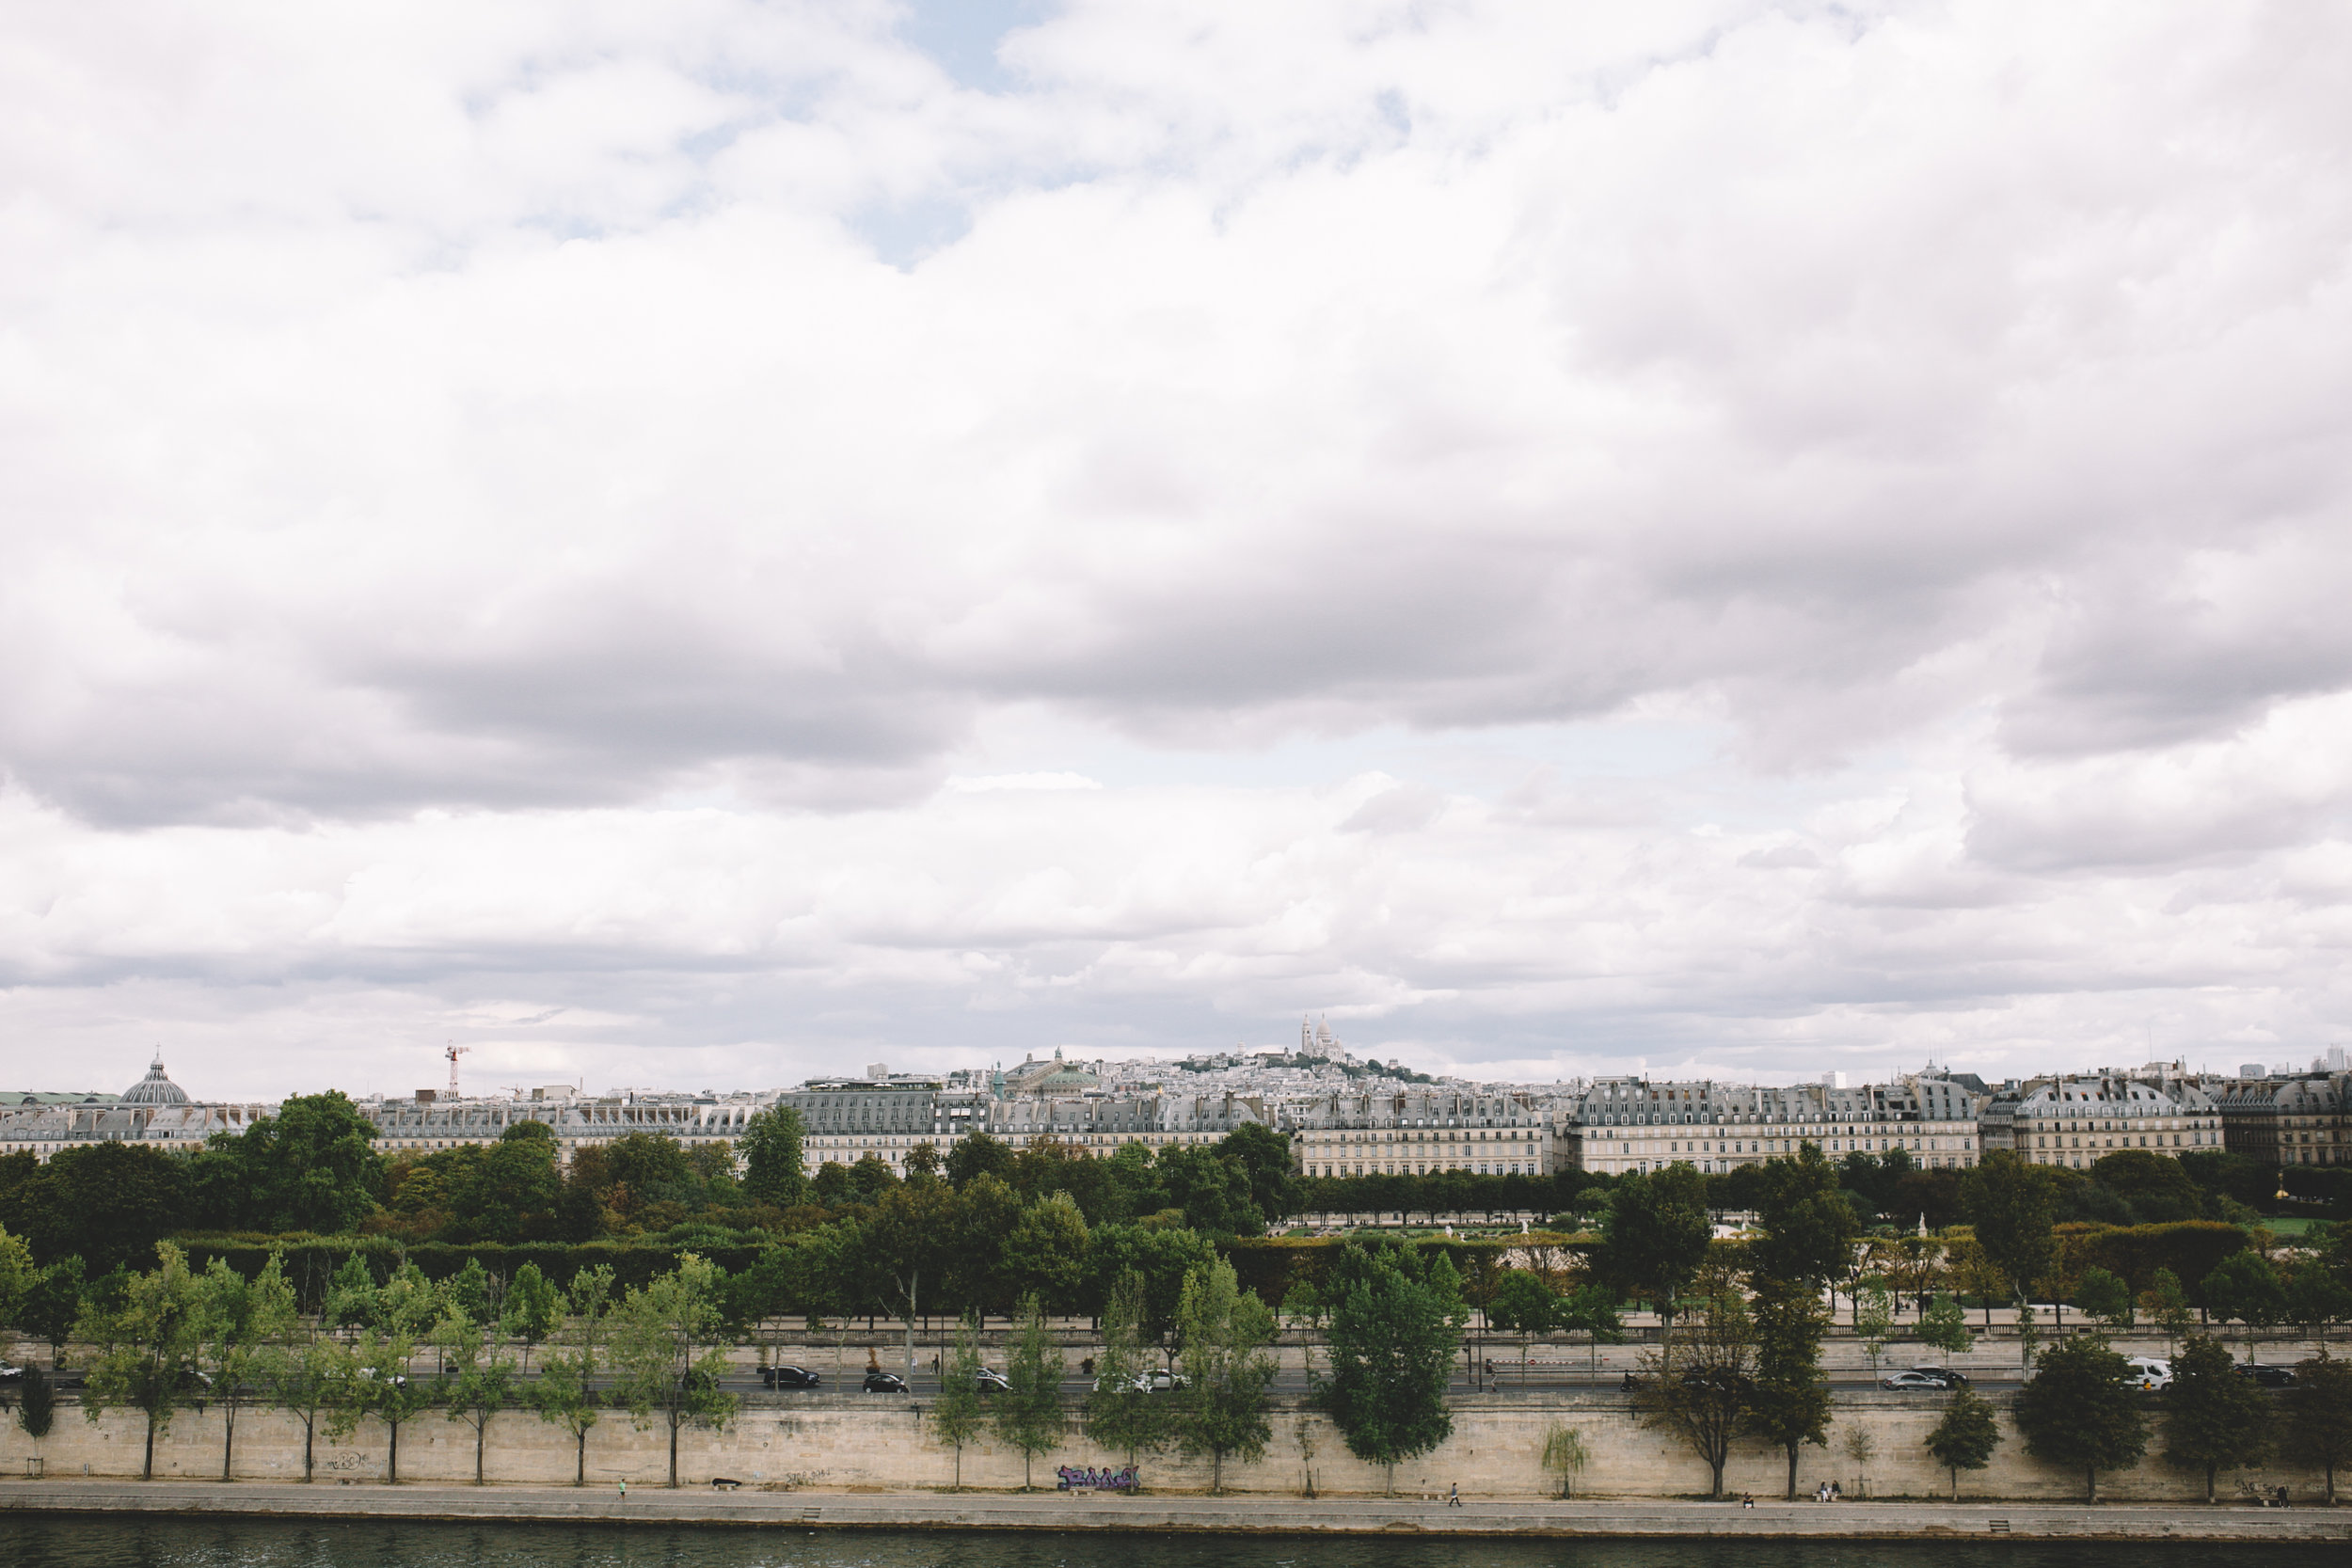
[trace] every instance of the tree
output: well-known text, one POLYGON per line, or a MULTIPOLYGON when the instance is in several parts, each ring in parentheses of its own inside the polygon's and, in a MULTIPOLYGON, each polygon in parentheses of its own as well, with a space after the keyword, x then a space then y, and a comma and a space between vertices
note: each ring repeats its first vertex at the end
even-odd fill
POLYGON ((2194 1315, 2176 1275, 2169 1269, 2158 1268, 2153 1276, 2150 1288, 2141 1293, 2140 1306, 2165 1333, 2168 1355, 2171 1354, 2178 1342, 2194 1322, 2194 1315))
POLYGON ((211 1392, 222 1410, 224 1431, 222 1481, 232 1480, 235 1419, 264 1362, 298 1323, 298 1310, 292 1284, 284 1277, 282 1253, 274 1251, 259 1275, 249 1282, 218 1257, 213 1258, 199 1282, 204 1323, 198 1359, 211 1380, 211 1392))
POLYGON ((1876 1439, 1867 1428, 1856 1426, 1847 1430, 1841 1446, 1855 1467, 1858 1492, 1867 1498, 1868 1495, 1868 1466, 1875 1454, 1876 1439))
POLYGON ((365 1257, 357 1251, 349 1253, 329 1282, 325 1300, 323 1322, 331 1330, 354 1330, 367 1327, 378 1319, 377 1285, 365 1257))
POLYGON ((1958 1473, 1963 1469, 1976 1470, 1986 1467, 2002 1438, 1991 1404, 1965 1387, 1956 1391, 1940 1421, 1928 1436, 1925 1446, 1950 1472, 1953 1501, 1958 1501, 1958 1473))
POLYGON ((1441 1253, 1422 1254, 1411 1250, 1369 1252, 1350 1243, 1335 1261, 1332 1282, 1338 1293, 1329 1331, 1330 1380, 1322 1397, 1352 1454, 1387 1469, 1387 1492, 1393 1496, 1395 1465, 1431 1449, 1451 1434, 1453 1425, 1444 1397, 1469 1313, 1461 1299, 1458 1275, 1441 1253))
POLYGON ((527 1374, 531 1352, 558 1329, 562 1321, 563 1297, 535 1262, 526 1262, 518 1268, 506 1290, 500 1320, 504 1332, 522 1346, 522 1369, 527 1374))
POLYGON ((1290 1136, 1254 1121, 1244 1125, 1216 1143, 1216 1151, 1220 1158, 1238 1164, 1247 1178, 1250 1204, 1266 1223, 1275 1223, 1299 1212, 1300 1183, 1295 1173, 1290 1136))
POLYGON ((2326 1499, 2331 1507, 2335 1502, 2335 1472, 2352 1459, 2352 1363, 2332 1358, 2324 1345, 2317 1355, 2297 1365, 2296 1384, 2286 1391, 2284 1402, 2288 1439, 2293 1452, 2306 1462, 2320 1465, 2325 1471, 2326 1499))
POLYGON ((1229 1454, 1255 1463, 1263 1457, 1271 1435, 1266 1391, 1276 1372, 1276 1361, 1263 1350, 1275 1335, 1274 1314, 1254 1292, 1240 1291, 1232 1263, 1216 1259, 1187 1278, 1179 1309, 1185 1386, 1180 1392, 1178 1437, 1188 1451, 1212 1457, 1212 1496, 1221 1492, 1222 1465, 1229 1454))
POLYGON ((1645 1425, 1669 1432, 1683 1439, 1710 1468, 1710 1497, 1723 1495, 1723 1473, 1732 1440, 1745 1423, 1754 1398, 1756 1347, 1755 1323, 1734 1282, 1724 1271, 1716 1270, 1703 1282, 1704 1301, 1696 1326, 1643 1355, 1644 1374, 1635 1391, 1634 1407, 1645 1425))
POLYGON ((322 1416, 332 1415, 342 1348, 332 1341, 310 1336, 294 1337, 267 1350, 256 1369, 262 1399, 273 1407, 285 1412, 304 1428, 304 1481, 309 1482, 314 1477, 314 1445, 322 1416))
POLYGON ((239 1134, 216 1133, 195 1162, 195 1172, 211 1222, 229 1227, 277 1231, 306 1230, 325 1234, 346 1233, 382 1199, 385 1186, 384 1164, 373 1148, 375 1127, 343 1093, 332 1092, 286 1100, 275 1116, 261 1117, 239 1134))
POLYGON ((1555 1321, 1558 1329, 1586 1334, 1588 1342, 1588 1368, 1597 1370, 1597 1345, 1623 1343, 1624 1332, 1615 1294, 1603 1285, 1586 1285, 1561 1300, 1555 1321))
POLYGON ((2230 1254, 2206 1275, 2201 1287, 2207 1311, 2225 1322, 2235 1320, 2245 1325, 2248 1360, 2253 1360, 2255 1330, 2278 1323, 2285 1306, 2285 1295, 2270 1261, 2249 1249, 2230 1254))
POLYGON ((1104 1350, 1097 1365, 1097 1377, 1085 1403, 1084 1429, 1089 1438, 1125 1455, 1130 1465, 1137 1463, 1143 1453, 1157 1449, 1167 1437, 1166 1403, 1152 1392, 1148 1380, 1152 1361, 1145 1336, 1146 1287, 1141 1271, 1129 1269, 1117 1278, 1104 1304, 1104 1350))
POLYGON ((1063 1438, 1068 1424, 1059 1395, 1065 1357, 1047 1326, 1041 1304, 1033 1293, 1023 1298, 1016 1308, 1017 1324, 1004 1372, 1009 1388, 996 1397, 995 1428, 1002 1439, 1024 1455, 1024 1491, 1031 1489, 1031 1465, 1036 1455, 1052 1450, 1063 1438))
POLYGON ((986 1424, 977 1386, 983 1365, 978 1340, 979 1333, 977 1320, 968 1312, 960 1321, 933 1411, 933 1429, 939 1440, 952 1446, 955 1458, 955 1489, 961 1491, 961 1462, 962 1449, 986 1424))
POLYGON ((558 1347, 544 1356, 541 1376, 530 1388, 530 1402, 542 1420, 563 1427, 574 1436, 576 1448, 576 1486, 584 1485, 585 1439, 599 1418, 600 1392, 592 1381, 600 1369, 614 1291, 614 1273, 610 1264, 599 1264, 576 1274, 565 1294, 569 1311, 558 1332, 558 1347))
POLYGON ((1962 1201, 1984 1254, 2006 1280, 2010 1300, 2023 1300, 2032 1286, 2049 1274, 2058 1259, 2055 1234, 2055 1180, 2048 1167, 2026 1164, 2011 1150, 1994 1149, 1962 1178, 1962 1201))
POLYGON ((1077 1310, 1085 1292, 1089 1230, 1082 1212, 1069 1194, 1057 1191, 1025 1207, 1010 1235, 1000 1238, 1000 1267, 1016 1292, 1036 1295, 1049 1314, 1077 1310))
POLYGON ((151 1479, 155 1437, 169 1427, 176 1411, 198 1399, 203 1387, 198 1371, 206 1325, 205 1299, 199 1279, 188 1270, 183 1250, 168 1242, 157 1245, 159 1267, 130 1277, 120 1304, 91 1301, 76 1327, 76 1337, 99 1348, 87 1373, 83 1400, 85 1416, 94 1422, 109 1409, 126 1405, 146 1415, 146 1433, 142 1480, 151 1479))
POLYGON ((1560 1477, 1560 1497, 1565 1500, 1571 1497, 1574 1478, 1590 1462, 1590 1452, 1581 1434, 1574 1429, 1556 1423, 1548 1432, 1540 1462, 1545 1469, 1560 1477))
POLYGON ((2042 1356, 2040 1369, 2018 1393, 2013 1418, 2026 1439, 2026 1452, 2045 1462, 2084 1471, 2087 1501, 2096 1503, 2098 1472, 2137 1465, 2146 1449, 2148 1437, 2145 1417, 2125 1380, 2128 1365, 2100 1335, 2087 1334, 2060 1341, 2042 1356))
POLYGON ((748 1120, 737 1146, 745 1164, 741 1187, 744 1196, 752 1202, 789 1208, 805 1201, 808 1184, 803 1164, 804 1127, 801 1114, 796 1107, 782 1104, 755 1114, 748 1120))
POLYGON ((1531 1271, 1514 1269, 1503 1272, 1486 1307, 1486 1322, 1496 1329, 1539 1336, 1552 1331, 1560 1317, 1563 1304, 1559 1296, 1531 1271))
POLYGON ((38 1366, 24 1368, 16 1415, 17 1422, 37 1446, 54 1428, 56 1405, 54 1383, 49 1373, 38 1366))
POLYGON ((2284 1286, 2283 1312, 2286 1321, 2309 1325, 2316 1332, 2322 1325, 2352 1317, 2352 1289, 2315 1260, 2307 1260, 2297 1267, 2284 1286))
POLYGON ((2236 1374, 2227 1351, 2216 1338, 2193 1334, 2173 1364, 2173 1379, 2161 1394, 2166 1415, 2166 1461, 2180 1468, 2203 1470, 2207 1503, 2214 1502, 2217 1470, 2223 1465, 2237 1468, 2257 1463, 2271 1448, 2274 1418, 2270 1402, 2258 1386, 2236 1374))
POLYGON ((2111 1328, 2119 1329, 2129 1325, 2133 1320, 2133 1303, 2131 1293, 2125 1282, 2107 1270, 2094 1266, 2084 1271, 2076 1283, 2075 1303, 2083 1312, 2105 1323, 2111 1328))
POLYGON ((1703 1180, 1689 1164, 1676 1164, 1652 1175, 1635 1175, 1620 1180, 1613 1191, 1597 1263, 1600 1275, 1626 1293, 1649 1301, 1671 1326, 1677 1297, 1697 1273, 1712 1235, 1703 1180))
POLYGON ((328 1385, 327 1427, 331 1439, 339 1442, 350 1436, 370 1415, 384 1424, 388 1438, 387 1482, 398 1485, 398 1453, 400 1433, 406 1423, 431 1406, 436 1392, 427 1383, 408 1376, 408 1366, 416 1352, 416 1341, 404 1324, 388 1330, 372 1327, 337 1353, 328 1385))
POLYGON ((18 1326, 51 1348, 54 1366, 63 1366, 63 1353, 82 1311, 86 1267, 80 1255, 72 1255, 51 1262, 25 1285, 15 1318, 18 1326))
POLYGON ((1854 1292, 1854 1327, 1862 1340, 1875 1376, 1894 1323, 1894 1300, 1883 1278, 1871 1274, 1861 1278, 1854 1292))
POLYGON ((71 1253, 86 1257, 93 1268, 106 1270, 153 1259, 156 1241, 179 1229, 189 1216, 189 1164, 151 1145, 108 1141, 66 1148, 42 1164, 0 1204, 0 1221, 29 1244, 36 1260, 53 1261, 71 1253))
POLYGON ((453 1371, 443 1389, 447 1420, 468 1424, 476 1433, 475 1484, 485 1484, 487 1423, 516 1402, 517 1391, 515 1370, 494 1317, 477 1322, 453 1299, 448 1313, 435 1330, 434 1339, 453 1371))
POLYGON ((1794 1500, 1801 1445, 1826 1446, 1831 1411, 1827 1381, 1820 1367, 1820 1348, 1830 1318, 1814 1286, 1806 1281, 1768 1277, 1758 1281, 1752 1307, 1757 1348, 1754 1387, 1744 1418, 1745 1431, 1784 1450, 1787 1464, 1786 1497, 1794 1500))
POLYGON ((859 1227, 855 1255, 865 1293, 880 1302, 904 1325, 906 1368, 914 1370, 915 1323, 928 1290, 936 1293, 945 1281, 953 1229, 954 1194, 938 1183, 928 1181, 891 1189, 859 1227))
POLYGON ((685 1253, 675 1269, 631 1291, 612 1318, 612 1354, 619 1378, 613 1392, 614 1402, 629 1410, 641 1431, 658 1416, 668 1429, 669 1486, 676 1488, 678 1433, 686 1424, 724 1426, 739 1408, 739 1401, 718 1386, 727 1362, 720 1342, 722 1274, 714 1264, 693 1253, 685 1253))
POLYGON ((1918 1332, 1921 1341, 1943 1353, 1947 1367, 1952 1354, 1964 1354, 1973 1347, 1974 1336, 1967 1325, 1964 1310, 1956 1298, 1947 1292, 1937 1292, 1921 1320, 1918 1332))
POLYGON ((1845 1275, 1861 1226, 1839 1188, 1838 1172, 1823 1157, 1818 1145, 1807 1141, 1796 1158, 1769 1161, 1763 1168, 1757 1211, 1764 1236, 1752 1244, 1756 1272, 1767 1277, 1804 1281, 1821 1287, 1845 1275))
POLYGON ((1001 1177, 1013 1162, 1015 1152, 1003 1142, 983 1132, 976 1131, 954 1142, 946 1157, 946 1169, 949 1182, 960 1189, 982 1175, 1001 1177))
POLYGON ((24 1240, 9 1234, 4 1226, 0 1226, 0 1324, 13 1325, 19 1323, 18 1313, 39 1274, 30 1248, 24 1240))

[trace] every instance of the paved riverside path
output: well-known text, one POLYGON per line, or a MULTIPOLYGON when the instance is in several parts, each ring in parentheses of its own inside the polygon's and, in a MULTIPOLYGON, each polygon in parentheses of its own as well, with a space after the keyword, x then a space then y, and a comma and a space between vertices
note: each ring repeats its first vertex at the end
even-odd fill
POLYGON ((1553 1537, 1786 1537, 2352 1541, 2352 1508, 2268 1510, 2244 1505, 1870 1502, 1725 1504, 1670 1499, 1562 1501, 1545 1499, 1471 1500, 1451 1509, 1440 1499, 1214 1497, 1160 1495, 881 1493, 638 1488, 623 1499, 611 1488, 26 1480, 0 1481, 0 1514, 81 1513, 233 1515, 283 1518, 707 1525, 813 1530, 829 1528, 1117 1530, 1553 1537))

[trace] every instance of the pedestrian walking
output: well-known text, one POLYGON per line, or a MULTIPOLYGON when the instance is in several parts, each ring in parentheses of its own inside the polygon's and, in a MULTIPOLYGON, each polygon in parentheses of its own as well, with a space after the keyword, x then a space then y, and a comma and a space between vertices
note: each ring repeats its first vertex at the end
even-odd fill
POLYGON ((618 1497, 621 1501, 625 1502, 628 1495, 628 1485, 625 1478, 619 1481, 618 1497))
POLYGON ((1458 1481, 1451 1486, 1448 1500, 1448 1506, 1454 1508, 1459 1508, 1461 1505, 1458 1489, 1458 1481))

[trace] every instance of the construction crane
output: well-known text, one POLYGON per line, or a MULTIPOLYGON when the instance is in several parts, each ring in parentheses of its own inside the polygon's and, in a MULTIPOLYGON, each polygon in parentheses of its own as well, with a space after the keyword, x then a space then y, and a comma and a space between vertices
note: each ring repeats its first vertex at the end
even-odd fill
POLYGON ((446 1046, 444 1053, 450 1064, 448 1096, 453 1101, 459 1098, 458 1058, 471 1050, 470 1046, 461 1047, 451 1044, 446 1046))

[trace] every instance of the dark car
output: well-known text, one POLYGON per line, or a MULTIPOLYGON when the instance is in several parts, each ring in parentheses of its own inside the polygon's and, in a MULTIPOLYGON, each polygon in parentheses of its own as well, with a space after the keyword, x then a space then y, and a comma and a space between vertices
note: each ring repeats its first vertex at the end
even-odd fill
POLYGON ((1950 1386, 1933 1373, 1915 1370, 1893 1372, 1882 1378, 1880 1385, 1884 1389, 1899 1391, 1944 1391, 1950 1386))
POLYGON ((2239 1376, 2249 1379, 2264 1387, 2283 1387, 2292 1386, 2296 1382, 2293 1371, 2282 1367, 2249 1363, 2234 1366, 2233 1370, 2239 1376))
POLYGON ((908 1392, 907 1385, 898 1374, 869 1369, 865 1374, 863 1382, 863 1391, 904 1394, 908 1392))
POLYGON ((817 1372, 798 1366, 779 1365, 759 1369, 762 1384, 771 1388, 797 1388, 820 1386, 821 1378, 817 1372))
POLYGON ((976 1380, 977 1391, 984 1394, 1010 1391, 1010 1383, 1001 1372, 986 1368, 977 1369, 976 1380))
POLYGON ((1935 1381, 1937 1386, 1946 1389, 1958 1389, 1969 1386, 1969 1379, 1963 1373, 1952 1369, 1937 1366, 1919 1366, 1909 1370, 1914 1373, 1935 1381))

